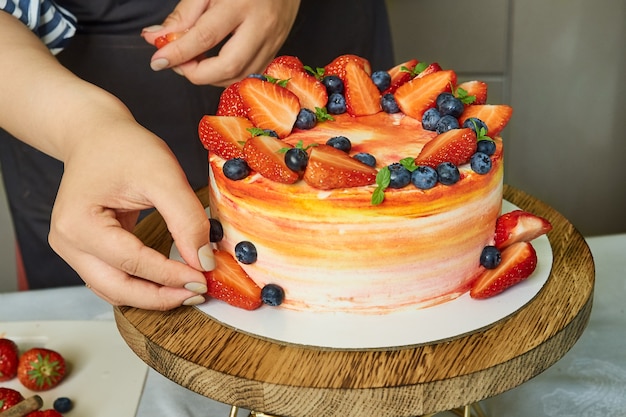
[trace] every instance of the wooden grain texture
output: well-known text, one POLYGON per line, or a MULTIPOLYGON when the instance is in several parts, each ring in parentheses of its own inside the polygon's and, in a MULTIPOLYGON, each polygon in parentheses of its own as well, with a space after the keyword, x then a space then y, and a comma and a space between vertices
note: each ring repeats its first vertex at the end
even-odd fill
MULTIPOLYGON (((308 416, 343 417, 370 415, 389 416, 412 416, 457 408, 503 392, 519 385, 538 374, 559 360, 580 337, 588 321, 592 306, 594 279, 594 263, 589 249, 580 233, 559 213, 524 192, 505 186, 505 198, 523 209, 547 218, 554 226, 549 235, 554 261, 548 281, 538 295, 519 311, 480 331, 432 344, 380 349, 350 350, 323 349, 265 340, 235 331, 218 323, 196 308, 184 307, 166 312, 147 311, 128 307, 115 308, 115 315, 119 330, 130 347, 151 367, 173 381, 198 393, 222 402, 257 411, 282 416, 304 417, 308 416)), ((135 233, 147 244, 167 255, 172 241, 161 218, 156 212, 138 225, 135 233)), ((198 195, 206 205, 205 191, 198 195)))

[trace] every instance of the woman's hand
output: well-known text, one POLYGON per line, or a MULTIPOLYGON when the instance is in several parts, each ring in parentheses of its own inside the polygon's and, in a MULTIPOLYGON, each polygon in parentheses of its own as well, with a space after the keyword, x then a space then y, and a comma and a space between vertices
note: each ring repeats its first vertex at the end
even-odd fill
POLYGON ((154 70, 172 68, 195 84, 207 84, 226 86, 252 73, 261 71, 271 61, 286 39, 296 18, 299 6, 299 0, 182 0, 161 26, 155 26, 144 29, 142 35, 152 45, 158 37, 171 33, 185 32, 183 36, 168 44, 154 54, 150 64, 154 70), (205 52, 225 41, 217 56, 204 56, 205 52))

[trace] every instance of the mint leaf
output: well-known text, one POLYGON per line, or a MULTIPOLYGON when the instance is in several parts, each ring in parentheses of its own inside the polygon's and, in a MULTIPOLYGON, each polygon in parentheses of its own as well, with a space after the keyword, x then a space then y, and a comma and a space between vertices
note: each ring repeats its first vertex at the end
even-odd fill
POLYGON ((252 134, 250 135, 254 137, 257 136, 261 136, 266 135, 266 133, 263 129, 255 127, 251 128, 247 128, 246 130, 252 134))
POLYGON ((335 121, 334 117, 330 115, 325 107, 321 108, 319 107, 315 107, 315 111, 316 117, 318 121, 335 121))
POLYGON ((320 80, 324 77, 325 69, 323 68, 318 67, 314 69, 310 66, 306 65, 305 64, 304 69, 312 75, 317 79, 320 80))
POLYGON ((425 70, 428 66, 428 64, 424 62, 419 62, 413 70, 412 73, 415 75, 417 75, 425 70))
POLYGON ((418 166, 416 165, 415 164, 415 159, 411 157, 407 157, 400 160, 399 163, 405 168, 409 171, 412 172, 416 170, 418 166))
POLYGON ((376 176, 376 181, 377 187, 374 191, 372 195, 371 204, 376 205, 381 204, 384 200, 384 190, 388 187, 390 183, 390 179, 391 175, 388 167, 384 167, 379 170, 376 176))

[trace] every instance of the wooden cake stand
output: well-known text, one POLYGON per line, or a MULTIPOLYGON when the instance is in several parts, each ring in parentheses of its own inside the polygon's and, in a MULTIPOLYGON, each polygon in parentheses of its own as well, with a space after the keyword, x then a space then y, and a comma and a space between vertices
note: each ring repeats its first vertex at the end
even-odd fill
MULTIPOLYGON (((552 223, 553 229, 548 236, 553 253, 553 263, 549 278, 539 293, 523 308, 483 330, 430 344, 392 348, 355 350, 319 348, 272 341, 239 332, 221 324, 196 308, 183 307, 167 312, 148 311, 127 307, 115 308, 115 316, 120 333, 134 352, 151 367, 171 380, 202 395, 233 406, 253 410, 255 415, 346 417, 379 416, 413 416, 458 409, 513 388, 539 374, 560 359, 574 344, 583 332, 591 312, 594 282, 594 265, 590 251, 582 236, 562 215, 543 203, 519 190, 505 186, 504 197, 516 206, 546 218, 552 223)), ((167 255, 173 242, 161 217, 155 212, 139 224, 135 232, 145 243, 167 255)), ((206 204, 207 194, 204 189, 198 196, 206 204)))

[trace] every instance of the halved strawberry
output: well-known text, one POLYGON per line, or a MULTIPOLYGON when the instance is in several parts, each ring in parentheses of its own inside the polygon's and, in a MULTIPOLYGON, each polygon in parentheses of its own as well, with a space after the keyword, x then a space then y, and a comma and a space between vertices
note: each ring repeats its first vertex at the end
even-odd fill
POLYGON ((514 211, 503 214, 496 220, 495 239, 494 245, 500 250, 514 243, 524 241, 530 241, 552 230, 552 226, 550 222, 544 218, 522 210, 514 210, 514 211))
POLYGON ((25 399, 20 392, 11 388, 5 387, 0 387, 0 413, 16 405, 25 399))
POLYGON ((243 101, 239 93, 239 84, 237 81, 225 88, 221 95, 216 114, 219 116, 228 116, 247 117, 247 110, 243 101))
POLYGON ((368 74, 368 76, 372 74, 371 66, 368 60, 362 57, 355 55, 351 54, 347 54, 336 57, 331 63, 327 64, 324 68, 324 76, 332 75, 336 75, 343 80, 345 80, 345 71, 346 65, 350 62, 356 63, 359 66, 368 74))
POLYGON ((233 306, 249 310, 254 310, 262 305, 261 293, 261 289, 247 274, 241 267, 234 257, 228 253, 220 250, 214 251, 216 265, 214 270, 204 273, 207 280, 207 294, 214 298, 224 301, 233 306))
POLYGON ((393 94, 397 89, 400 86, 411 80, 414 76, 413 71, 419 62, 417 59, 410 59, 410 60, 395 66, 387 71, 391 77, 391 82, 389 88, 382 93, 384 94, 391 93, 393 94))
POLYGON ((421 78, 426 76, 427 75, 437 72, 442 71, 441 67, 438 63, 434 62, 434 63, 429 64, 425 69, 418 74, 417 74, 415 78, 421 78))
POLYGON ((264 72, 267 72, 267 68, 273 65, 278 64, 290 67, 295 69, 299 69, 304 70, 304 65, 298 57, 286 55, 282 55, 274 58, 270 63, 264 72))
POLYGON ((311 148, 309 159, 303 178, 306 183, 315 188, 322 189, 348 188, 369 185, 375 183, 377 170, 356 160, 344 152, 329 145, 320 145, 311 148))
POLYGON ((530 242, 518 242, 501 251, 501 263, 494 269, 486 269, 477 279, 470 290, 470 297, 477 299, 484 299, 498 294, 529 277, 535 270, 537 263, 537 257, 536 252, 530 242))
POLYGON ((466 91, 466 96, 474 96, 474 101, 470 104, 476 105, 485 104, 487 99, 488 85, 482 81, 475 80, 471 81, 467 81, 460 84, 456 87, 456 90, 462 89, 466 91))
POLYGON ((450 162, 458 166, 468 162, 477 149, 477 142, 476 135, 473 129, 469 128, 464 128, 460 129, 453 129, 438 135, 428 142, 424 146, 415 160, 415 164, 429 166, 435 169, 441 162, 450 162))
POLYGON ((253 124, 248 120, 241 117, 221 116, 205 115, 201 120, 198 127, 199 137, 205 148, 209 151, 225 159, 239 157, 243 157, 243 148, 245 143, 251 136, 249 129, 254 128, 253 124))
POLYGON ((512 115, 513 109, 507 105, 492 105, 485 104, 481 105, 473 105, 467 106, 459 118, 461 126, 465 120, 471 117, 476 117, 483 121, 487 126, 488 130, 487 135, 494 137, 498 135, 507 125, 512 115))
POLYGON ((244 157, 250 168, 267 178, 274 181, 282 183, 291 184, 295 182, 299 179, 299 174, 288 168, 285 162, 283 150, 291 146, 274 137, 262 135, 252 137, 247 141, 243 149, 244 157))
POLYGON ((156 38, 154 42, 155 47, 159 49, 163 47, 169 43, 179 38, 185 34, 185 32, 171 32, 156 38))
POLYGON ((397 90, 395 94, 395 99, 403 113, 421 121, 424 112, 435 105, 437 97, 442 92, 451 91, 451 85, 456 84, 457 77, 455 72, 451 70, 443 70, 431 73, 422 77, 417 77, 401 86, 397 90))
POLYGON ((290 134, 300 109, 298 97, 293 93, 285 88, 271 82, 261 80, 257 78, 247 78, 239 82, 239 92, 247 109, 248 117, 256 127, 263 129, 269 129, 274 131, 282 138, 290 134))
POLYGON ((381 96, 380 92, 370 77, 361 66, 353 62, 347 62, 345 69, 344 90, 347 112, 353 116, 362 116, 375 114, 381 111, 381 107, 380 100, 381 96))
POLYGON ((302 67, 295 67, 293 62, 286 63, 281 60, 274 60, 266 69, 265 74, 280 80, 287 80, 285 87, 296 95, 300 102, 300 106, 307 108, 313 111, 317 108, 321 108, 325 107, 328 100, 327 92, 324 85, 302 67))

